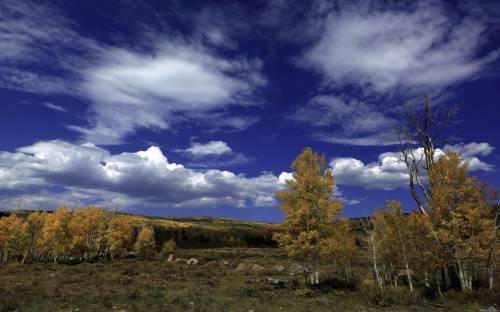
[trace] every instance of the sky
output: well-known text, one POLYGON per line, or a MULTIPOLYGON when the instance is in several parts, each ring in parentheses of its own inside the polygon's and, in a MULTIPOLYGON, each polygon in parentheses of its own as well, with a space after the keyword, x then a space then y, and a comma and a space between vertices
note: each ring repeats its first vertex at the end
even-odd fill
POLYGON ((285 188, 293 160, 306 146, 324 154, 337 182, 333 196, 344 202, 343 217, 366 216, 392 199, 402 200, 406 211, 414 209, 404 165, 399 160, 395 128, 410 103, 418 108, 426 96, 437 105, 460 104, 458 123, 448 132, 458 139, 441 148, 457 150, 470 164, 470 173, 499 188, 500 146, 500 3, 496 1, 207 1, 95 1, 37 1, 1 0, 0 5, 0 210, 21 209, 53 209, 64 204, 70 206, 97 205, 133 213, 163 216, 208 216, 279 222, 284 219, 274 193, 285 188))

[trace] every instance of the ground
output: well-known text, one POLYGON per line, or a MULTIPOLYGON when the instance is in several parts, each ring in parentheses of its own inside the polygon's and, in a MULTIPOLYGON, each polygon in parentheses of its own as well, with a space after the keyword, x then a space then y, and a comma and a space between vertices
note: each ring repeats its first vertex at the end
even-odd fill
MULTIPOLYGON (((409 305, 395 304, 385 307, 375 304, 373 290, 359 290, 354 292, 340 289, 328 289, 309 291, 300 284, 297 288, 290 287, 278 289, 270 285, 255 283, 246 283, 249 278, 264 278, 268 276, 286 279, 290 278, 288 271, 276 272, 271 267, 277 263, 287 268, 292 263, 281 250, 270 248, 221 248, 219 249, 183 249, 176 252, 177 256, 185 258, 196 257, 201 263, 197 265, 173 264, 159 258, 149 260, 129 259, 76 264, 76 265, 41 263, 20 265, 16 263, 0 264, 0 311, 175 311, 226 311, 231 312, 288 311, 351 311, 355 312, 370 311, 460 311, 480 311, 494 306, 499 293, 471 294, 466 297, 449 294, 444 298, 436 300, 423 300, 409 305), (225 260, 231 263, 258 263, 265 267, 265 271, 259 273, 220 267, 217 262, 207 266, 202 265, 213 260, 225 260)), ((500 304, 495 307, 500 310, 500 304)))

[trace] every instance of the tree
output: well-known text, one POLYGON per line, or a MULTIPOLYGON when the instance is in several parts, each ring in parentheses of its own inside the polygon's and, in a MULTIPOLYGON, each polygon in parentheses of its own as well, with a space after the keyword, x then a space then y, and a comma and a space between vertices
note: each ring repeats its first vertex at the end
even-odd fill
POLYGON ((71 251, 73 239, 70 227, 70 223, 72 216, 71 212, 65 207, 59 208, 53 213, 47 215, 43 231, 43 237, 44 243, 47 247, 47 251, 56 264, 60 258, 64 259, 68 257, 71 251))
POLYGON ((351 264, 352 260, 358 253, 358 249, 356 245, 356 237, 354 232, 350 225, 349 220, 345 219, 339 219, 334 221, 334 223, 331 228, 331 232, 325 241, 323 251, 326 255, 333 255, 336 261, 337 266, 339 266, 344 273, 346 282, 350 281, 352 275, 351 264))
POLYGON ((309 148, 305 148, 292 164, 293 174, 293 179, 287 180, 287 190, 277 192, 277 196, 281 202, 280 207, 285 214, 284 233, 278 233, 274 235, 280 246, 288 251, 288 255, 301 260, 309 275, 311 285, 319 284, 319 265, 320 255, 325 246, 334 216, 340 212, 342 206, 339 200, 332 199, 333 190, 335 183, 335 179, 326 167, 325 157, 315 153, 309 148))
POLYGON ((2 250, 2 257, 4 262, 8 261, 9 258, 20 258, 23 264, 28 253, 28 238, 27 225, 23 221, 23 220, 14 214, 11 214, 10 216, 0 219, 0 250, 2 250))
POLYGON ((102 209, 92 206, 83 209, 79 208, 74 211, 70 224, 70 228, 72 235, 72 252, 87 260, 91 260, 103 253, 106 246, 106 228, 108 224, 107 220, 109 215, 102 209))
POLYGON ((444 255, 441 255, 439 245, 435 238, 429 215, 413 211, 407 217, 407 222, 409 239, 408 242, 408 253, 413 265, 412 269, 419 275, 424 277, 424 280, 426 287, 430 287, 430 277, 434 280, 439 293, 441 295, 441 275, 439 270, 445 266, 444 255))
POLYGON ((133 228, 130 222, 126 218, 118 216, 119 217, 114 217, 110 220, 106 234, 106 238, 109 245, 109 252, 112 259, 117 256, 123 256, 127 250, 131 247, 133 240, 133 228))
POLYGON ((177 247, 175 242, 172 238, 164 243, 161 252, 161 256, 165 258, 169 256, 168 255, 174 252, 177 247))
POLYGON ((490 208, 483 195, 481 184, 473 177, 468 177, 468 163, 463 161, 456 152, 448 151, 434 165, 433 169, 429 173, 429 182, 433 191, 428 203, 430 210, 430 219, 443 253, 447 258, 453 261, 449 264, 454 267, 458 275, 462 290, 472 290, 472 272, 479 263, 486 259, 491 243, 494 238, 494 222, 490 218, 490 208))
POLYGON ((47 212, 41 212, 37 211, 29 214, 27 218, 27 228, 29 244, 29 254, 33 260, 42 260, 46 251, 46 247, 44 243, 43 234, 45 223, 47 216, 47 212))
POLYGON ((446 130, 455 123, 455 119, 459 109, 458 105, 445 106, 443 105, 433 106, 428 96, 424 101, 423 106, 423 111, 417 111, 411 106, 409 106, 407 115, 396 129, 400 152, 408 172, 410 192, 419 210, 424 214, 428 213, 427 203, 432 195, 432 186, 426 183, 426 179, 432 169, 437 158, 436 150, 448 143, 452 138, 446 134, 446 130), (419 148, 414 148, 416 143, 419 148))
POLYGON ((389 270, 389 274, 392 278, 396 287, 399 273, 398 268, 404 268, 404 273, 406 277, 410 291, 413 292, 413 284, 410 267, 410 258, 408 250, 409 246, 410 235, 407 218, 403 215, 402 204, 398 201, 390 200, 386 209, 379 211, 375 213, 374 221, 376 230, 376 234, 380 237, 380 256, 385 260, 389 270))
POLYGON ((135 250, 139 257, 144 258, 150 258, 154 255, 156 246, 154 236, 154 229, 150 226, 145 226, 138 232, 137 240, 134 246, 135 250))

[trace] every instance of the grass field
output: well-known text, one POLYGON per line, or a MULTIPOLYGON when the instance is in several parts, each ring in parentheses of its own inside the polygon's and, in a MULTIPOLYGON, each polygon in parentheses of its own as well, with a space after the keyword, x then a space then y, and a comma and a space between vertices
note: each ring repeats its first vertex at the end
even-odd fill
MULTIPOLYGON (((292 263, 281 250, 269 248, 221 248, 216 249, 183 249, 176 252, 177 256, 185 258, 196 257, 199 261, 199 265, 175 264, 169 263, 163 259, 147 260, 130 259, 72 265, 41 263, 23 265, 12 263, 0 264, 0 311, 179 311, 349 311, 357 312, 370 311, 480 311, 489 307, 500 309, 500 297, 498 292, 473 292, 467 295, 450 292, 440 299, 430 300, 422 299, 397 302, 385 307, 376 304, 368 276, 361 290, 353 292, 332 286, 314 291, 303 288, 301 284, 280 289, 264 283, 247 283, 248 279, 264 278, 268 276, 290 280, 288 270, 277 272, 272 265, 281 265, 288 269, 292 263), (239 271, 233 268, 240 263, 258 263, 265 268, 261 273, 248 270, 239 271), (218 264, 223 260, 229 262, 229 267, 222 267, 218 264)), ((325 263, 325 279, 331 266, 325 263)))

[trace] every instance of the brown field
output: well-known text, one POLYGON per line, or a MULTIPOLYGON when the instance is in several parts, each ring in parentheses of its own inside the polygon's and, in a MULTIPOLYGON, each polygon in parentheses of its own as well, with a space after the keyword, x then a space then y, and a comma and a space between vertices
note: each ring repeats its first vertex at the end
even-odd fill
POLYGON ((271 248, 216 248, 212 249, 179 249, 176 256, 185 258, 196 257, 199 261, 199 265, 172 264, 158 257, 152 260, 128 259, 71 265, 46 263, 22 264, 14 263, 0 264, 0 311, 192 311, 256 311, 351 311, 355 312, 382 311, 478 311, 492 307, 500 309, 500 295, 498 291, 473 291, 468 294, 448 291, 443 298, 435 299, 426 298, 424 294, 409 296, 405 285, 383 294, 374 290, 369 269, 357 268, 361 287, 355 291, 347 290, 332 270, 333 266, 326 260, 323 266, 322 278, 324 283, 320 289, 312 290, 303 287, 303 281, 298 277, 299 285, 280 288, 263 283, 247 283, 248 278, 261 279, 268 277, 291 279, 287 270, 279 273, 273 269, 272 265, 281 265, 288 269, 291 263, 282 250, 271 248), (248 270, 239 271, 233 268, 240 263, 258 263, 265 268, 261 273, 248 270), (229 267, 222 267, 218 264, 222 259, 230 263, 229 267), (205 266, 210 260, 212 265, 205 266))

